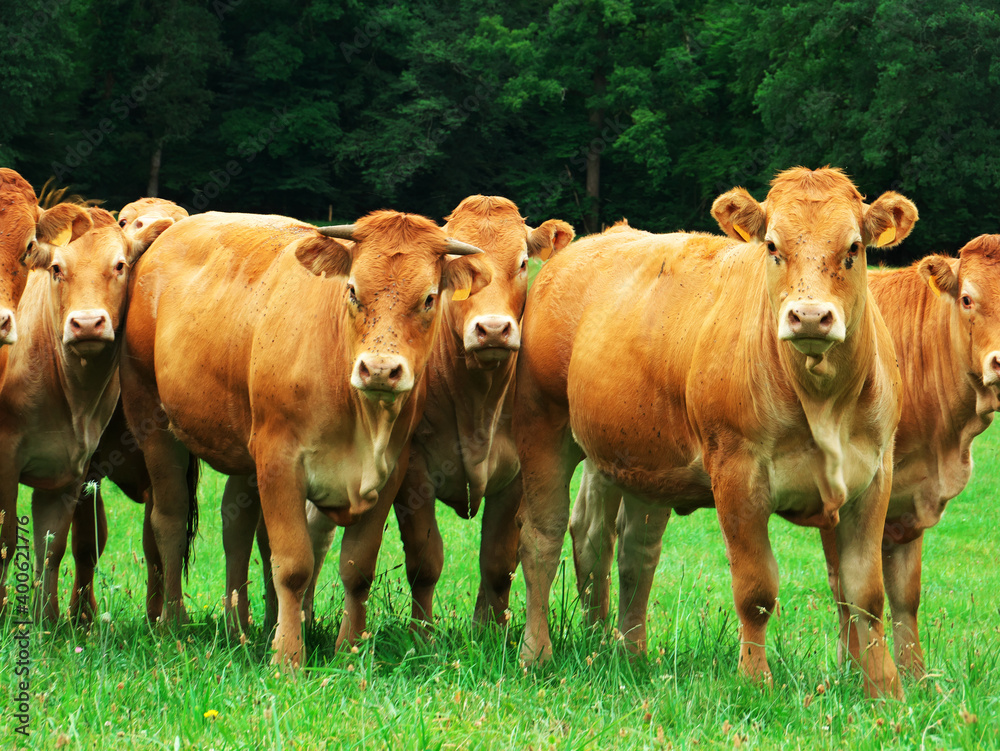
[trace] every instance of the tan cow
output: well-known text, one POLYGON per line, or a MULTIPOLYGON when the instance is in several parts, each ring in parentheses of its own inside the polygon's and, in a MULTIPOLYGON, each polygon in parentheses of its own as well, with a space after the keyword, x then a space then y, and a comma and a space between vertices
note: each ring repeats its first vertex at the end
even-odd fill
MULTIPOLYGON (((893 338, 903 381, 901 418, 895 435, 893 483, 883 538, 883 580, 891 608, 896 664, 918 678, 925 672, 916 619, 921 589, 921 550, 924 531, 938 523, 948 502, 964 489, 972 472, 971 443, 993 421, 1000 379, 1000 319, 993 301, 1000 299, 1000 235, 983 235, 968 243, 955 258, 934 254, 905 269, 869 272, 869 287, 893 338)), ((571 520, 578 585, 591 623, 606 619, 609 607, 608 580, 617 525, 624 527, 627 514, 610 515, 617 492, 585 462, 585 471, 571 520)), ((839 566, 833 530, 821 530, 832 589, 839 603, 839 566)))
MULTIPOLYGON (((43 589, 36 603, 36 617, 57 620, 59 612, 57 592, 58 571, 88 464, 119 398, 117 371, 129 271, 133 263, 166 223, 153 223, 136 239, 128 239, 108 212, 90 208, 93 229, 63 247, 40 242, 27 260, 32 270, 17 312, 21 328, 18 340, 11 348, 5 382, 0 390, 0 442, 5 448, 0 459, 0 507, 8 519, 15 519, 18 482, 33 487, 32 506, 37 578, 43 589)), ((75 611, 91 603, 74 595, 75 611)), ((83 587, 77 582, 75 594, 83 587)))
MULTIPOLYGON (((917 624, 921 585, 921 555, 923 532, 939 522, 948 502, 964 489, 972 473, 971 442, 992 423, 1000 389, 1000 235, 982 235, 961 248, 958 259, 940 255, 929 256, 906 269, 872 272, 869 285, 892 335, 903 379, 902 414, 895 438, 893 483, 883 538, 883 573, 893 621, 894 647, 897 663, 919 678, 925 671, 917 624)), ((832 589, 839 602, 839 569, 836 552, 829 534, 822 532, 832 589)))
MULTIPOLYGON (((184 474, 193 452, 227 475, 256 475, 278 597, 278 625, 274 640, 275 660, 294 666, 302 660, 301 601, 314 565, 306 524, 306 499, 343 524, 383 524, 405 467, 406 450, 423 401, 422 376, 441 315, 440 297, 450 289, 474 292, 489 282, 489 271, 474 257, 448 258, 449 254, 474 254, 480 250, 449 239, 436 224, 420 216, 384 211, 365 216, 356 225, 322 230, 285 217, 211 213, 191 217, 166 230, 137 267, 127 323, 126 353, 121 369, 126 417, 143 451, 153 488, 152 526, 164 567, 164 621, 185 619, 180 580, 189 506, 184 474)), ((244 583, 257 518, 249 510, 224 529, 228 580, 241 567, 244 583)), ((348 604, 342 634, 351 634, 363 622, 368 587, 346 581, 348 604)))
MULTIPOLYGON (((0 167, 0 346, 16 342, 17 332, 14 311, 24 290, 28 275, 27 258, 37 250, 40 243, 64 244, 79 237, 90 228, 91 223, 86 210, 74 204, 61 203, 46 210, 40 209, 36 195, 30 184, 16 171, 0 167)), ((7 350, 0 348, 0 373, 7 350)))
MULTIPOLYGON (((413 593, 412 614, 416 621, 431 621, 434 589, 443 569, 444 550, 433 503, 437 497, 466 519, 476 516, 485 496, 480 555, 481 582, 475 610, 475 620, 504 622, 512 576, 516 568, 518 531, 515 518, 522 496, 518 462, 510 428, 514 394, 513 378, 520 341, 520 323, 527 292, 528 258, 546 258, 565 247, 575 236, 571 226, 560 220, 548 220, 535 229, 527 227, 515 204, 506 198, 476 195, 464 199, 447 219, 447 235, 484 249, 483 259, 492 271, 492 281, 471 299, 444 301, 444 325, 435 341, 427 371, 427 401, 412 444, 408 468, 394 503, 406 558, 406 571, 413 593)), ((326 517, 313 511, 309 515, 316 567, 306 606, 307 617, 311 616, 311 596, 322 562, 332 544, 335 528, 326 517)), ((341 568, 349 565, 342 557, 341 568)))
POLYGON ((529 606, 522 655, 528 663, 551 656, 547 603, 569 515, 569 483, 575 466, 585 455, 602 478, 625 492, 627 518, 621 560, 622 632, 636 650, 646 647, 645 610, 659 546, 633 545, 643 525, 649 540, 660 540, 663 526, 645 525, 645 508, 665 506, 684 511, 716 505, 730 562, 740 632, 740 671, 749 677, 771 681, 764 647, 767 622, 776 605, 779 579, 766 528, 772 512, 800 525, 836 528, 844 597, 851 609, 852 625, 840 634, 866 675, 866 693, 902 695, 897 672, 885 644, 881 619, 884 598, 879 551, 892 476, 892 435, 899 417, 899 376, 891 340, 867 287, 866 246, 896 244, 908 234, 918 214, 908 199, 890 191, 868 206, 842 171, 798 168, 777 175, 763 204, 739 188, 717 198, 712 212, 730 238, 696 234, 651 235, 621 230, 582 240, 542 269, 529 296, 518 366, 514 429, 522 469, 526 508, 520 546, 529 606))
MULTIPOLYGON (((107 522, 102 490, 102 479, 111 479, 129 499, 145 505, 143 547, 147 570, 147 617, 154 622, 162 610, 162 583, 161 566, 150 523, 152 502, 144 460, 134 437, 129 430, 120 400, 94 453, 86 478, 88 485, 80 495, 72 525, 72 549, 75 565, 75 584, 71 600, 71 612, 84 619, 88 618, 96 607, 96 598, 93 588, 94 570, 107 542, 107 522)), ((162 229, 188 216, 187 211, 171 201, 157 198, 143 198, 124 206, 118 214, 118 223, 128 238, 141 237, 153 223, 162 229)), ((189 492, 194 493, 198 482, 198 462, 191 462, 188 476, 189 492)), ((196 533, 196 524, 193 518, 190 536, 196 533)))

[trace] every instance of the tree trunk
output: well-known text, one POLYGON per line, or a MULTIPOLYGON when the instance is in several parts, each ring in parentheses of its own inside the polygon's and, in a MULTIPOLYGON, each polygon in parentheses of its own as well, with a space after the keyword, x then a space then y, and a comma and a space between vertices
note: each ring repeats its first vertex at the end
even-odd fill
POLYGON ((604 102, 607 86, 607 80, 603 70, 603 62, 606 56, 605 46, 608 34, 602 22, 597 28, 596 37, 601 46, 593 78, 593 92, 598 105, 590 110, 588 118, 593 131, 593 138, 587 151, 586 170, 586 210, 584 224, 588 233, 596 233, 601 231, 600 211, 600 182, 601 154, 609 145, 601 134, 605 115, 604 102))
POLYGON ((156 140, 156 146, 151 159, 149 179, 146 195, 148 197, 157 197, 158 193, 159 177, 162 157, 163 143, 162 139, 156 140))

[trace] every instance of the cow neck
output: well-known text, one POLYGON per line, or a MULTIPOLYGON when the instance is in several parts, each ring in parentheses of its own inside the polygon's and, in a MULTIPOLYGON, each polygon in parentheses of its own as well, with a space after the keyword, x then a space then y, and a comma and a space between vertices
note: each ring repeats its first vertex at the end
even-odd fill
POLYGON ((470 502, 476 502, 484 496, 489 479, 489 458, 492 451, 493 441, 503 417, 503 408, 513 384, 517 353, 513 353, 506 361, 489 370, 469 365, 471 357, 465 350, 463 337, 457 333, 449 307, 445 323, 452 336, 457 357, 441 357, 442 369, 441 378, 446 384, 454 410, 454 417, 458 436, 468 438, 458 442, 465 474, 468 480, 470 502))
POLYGON ((876 323, 867 299, 858 324, 848 329, 844 342, 835 345, 821 359, 799 353, 790 343, 779 341, 773 313, 768 318, 774 334, 772 341, 777 345, 779 362, 804 412, 812 438, 824 459, 824 471, 818 478, 825 520, 819 525, 831 528, 839 522, 839 508, 846 502, 848 491, 844 474, 843 420, 853 418, 853 406, 858 401, 869 377, 877 366, 876 323))

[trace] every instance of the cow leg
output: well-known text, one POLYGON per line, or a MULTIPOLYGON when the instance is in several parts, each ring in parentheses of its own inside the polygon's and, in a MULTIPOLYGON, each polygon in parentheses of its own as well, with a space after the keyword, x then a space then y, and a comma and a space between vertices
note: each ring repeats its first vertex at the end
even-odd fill
POLYGON ((518 522, 523 500, 523 487, 520 473, 501 491, 484 499, 480 554, 481 581, 474 613, 474 622, 484 624, 491 621, 501 626, 507 624, 510 588, 518 562, 518 547, 520 531, 518 522))
POLYGON ((924 658, 919 638, 917 615, 920 600, 921 580, 921 558, 923 533, 915 539, 902 545, 889 544, 888 548, 883 547, 883 572, 884 582, 890 605, 893 627, 894 652, 898 668, 918 679, 925 675, 924 658))
POLYGON ((152 525, 152 518, 153 502, 151 489, 147 489, 144 493, 144 512, 143 535, 142 541, 147 571, 146 616, 149 623, 155 623, 162 615, 164 596, 163 566, 152 525))
POLYGON ((866 694, 871 697, 887 695, 902 699, 903 694, 896 667, 886 646, 882 619, 885 595, 883 586, 881 544, 891 479, 891 457, 888 451, 882 469, 876 476, 871 485, 855 502, 842 510, 839 523, 835 529, 840 560, 840 587, 850 614, 847 631, 842 631, 841 640, 864 674, 866 694))
POLYGON ((592 626, 606 622, 610 606, 610 576, 617 533, 616 521, 621 505, 621 492, 603 477, 585 460, 583 474, 578 494, 572 510, 570 525, 578 592, 583 605, 585 622, 592 626))
POLYGON ((569 435, 567 414, 553 415, 536 408, 535 400, 522 400, 514 419, 518 440, 518 449, 524 486, 525 517, 520 538, 520 556, 526 584, 526 625, 521 653, 522 660, 527 664, 547 661, 552 655, 548 618, 550 591, 558 566, 569 517, 569 488, 574 468, 582 458, 582 454, 569 435))
POLYGON ((155 430, 142 448, 152 484, 152 510, 150 519, 157 549, 162 560, 163 594, 164 599, 160 622, 164 624, 185 623, 189 621, 183 601, 182 577, 184 557, 188 549, 187 530, 191 503, 186 480, 188 462, 195 460, 181 443, 165 430, 155 430))
MULTIPOLYGON (((837 609, 841 633, 847 633, 850 611, 846 604, 840 584, 840 558, 837 546, 835 529, 820 529, 820 537, 827 566, 828 582, 837 609)), ((838 663, 842 664, 850 654, 843 641, 838 640, 838 663)), ((856 643, 853 648, 857 651, 856 643)), ((856 633, 852 637, 856 639, 856 633)))
POLYGON ((255 533, 261 518, 260 499, 253 476, 235 475, 227 479, 221 504, 223 541, 226 563, 225 607, 227 623, 231 635, 236 636, 249 625, 248 577, 255 533))
POLYGON ((41 583, 41 592, 37 593, 34 613, 36 621, 54 624, 59 619, 58 586, 59 567, 65 554, 70 529, 82 485, 78 483, 60 490, 50 491, 34 490, 32 494, 32 512, 36 562, 35 571, 35 581, 41 583))
POLYGON ((86 489, 81 494, 75 509, 72 525, 72 551, 75 563, 75 578, 70 601, 70 617, 79 622, 92 621, 97 607, 96 597, 94 589, 94 575, 97 563, 106 545, 107 539, 107 521, 101 489, 101 484, 98 480, 92 491, 86 489))
POLYGON ((303 610, 306 620, 313 622, 315 618, 315 593, 320 573, 323 565, 336 536, 338 527, 336 523, 320 510, 313 503, 308 503, 306 510, 309 536, 314 559, 314 567, 313 574, 305 593, 303 603, 303 610))
MULTIPOLYGON (((271 563, 271 549, 266 527, 262 515, 256 529, 257 545, 262 567, 262 577, 264 582, 265 598, 265 615, 263 627, 266 633, 270 633, 277 625, 278 611, 278 602, 273 577, 273 571, 271 563)), ((307 597, 310 591, 307 587, 306 593, 307 597)))
POLYGON ((407 577, 411 590, 411 617, 414 625, 433 623, 433 597, 435 588, 443 570, 444 556, 443 542, 436 519, 436 505, 431 482, 423 459, 419 452, 414 451, 405 476, 393 504, 403 546, 407 577))
POLYGON ((354 644, 366 628, 367 602, 375 575, 378 555, 387 518, 402 481, 406 469, 405 462, 399 463, 383 489, 375 506, 360 516, 357 522, 345 528, 340 551, 340 576, 345 590, 345 610, 336 646, 340 649, 354 644))
POLYGON ((272 661, 286 667, 296 667, 304 661, 305 651, 302 635, 302 597, 313 573, 313 555, 307 530, 305 489, 303 479, 290 469, 276 468, 269 471, 264 470, 265 463, 258 462, 258 484, 262 511, 271 550, 271 563, 274 574, 273 580, 278 603, 277 626, 272 646, 276 653, 272 661))
POLYGON ((618 547, 619 589, 619 629, 629 650, 637 654, 645 653, 647 645, 646 621, 649 596, 662 547, 662 540, 670 514, 670 508, 649 505, 626 494, 617 521, 619 538, 618 547))
POLYGON ((778 570, 768 536, 768 521, 771 509, 753 460, 730 456, 725 459, 724 471, 713 477, 713 488, 730 566, 733 594, 740 625, 740 647, 739 670, 745 677, 772 686, 772 675, 767 661, 765 645, 767 624, 776 608, 779 584, 778 570))

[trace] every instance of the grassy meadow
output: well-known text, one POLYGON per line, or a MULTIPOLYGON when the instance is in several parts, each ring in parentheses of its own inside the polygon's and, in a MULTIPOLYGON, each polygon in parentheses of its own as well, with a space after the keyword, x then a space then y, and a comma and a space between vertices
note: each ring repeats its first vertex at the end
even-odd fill
MULTIPOLYGON (((106 487, 111 537, 97 576, 100 619, 91 629, 76 629, 64 619, 55 630, 31 632, 31 735, 14 735, 13 703, 15 650, 10 619, 0 622, 0 748, 133 749, 550 748, 1000 748, 1000 565, 996 552, 1000 515, 993 490, 1000 485, 1000 438, 994 429, 979 439, 974 479, 925 542, 925 584, 920 620, 930 675, 922 682, 906 681, 907 702, 867 702, 857 673, 837 665, 836 625, 817 533, 775 519, 771 527, 782 578, 782 612, 769 629, 769 654, 776 685, 769 693, 736 677, 737 629, 722 541, 714 512, 671 520, 651 602, 649 659, 629 660, 611 636, 581 627, 568 539, 553 598, 556 657, 550 666, 526 672, 519 664, 518 650, 524 619, 524 586, 520 571, 515 582, 509 630, 477 632, 471 622, 477 579, 478 521, 463 522, 439 506, 446 546, 446 569, 437 593, 438 626, 431 640, 414 639, 407 627, 409 601, 398 534, 389 526, 370 603, 370 635, 353 654, 333 652, 342 598, 333 563, 324 569, 318 600, 319 621, 307 629, 308 667, 292 676, 269 666, 268 637, 257 628, 245 644, 230 642, 222 625, 224 573, 218 506, 224 478, 210 471, 202 477, 202 527, 187 592, 194 624, 175 631, 152 630, 144 621, 141 509, 106 487)), ((72 577, 68 554, 61 583, 62 607, 66 609, 72 577)), ((257 574, 253 612, 263 618, 262 588, 257 574)), ((28 495, 21 489, 21 514, 29 510, 28 495)))

